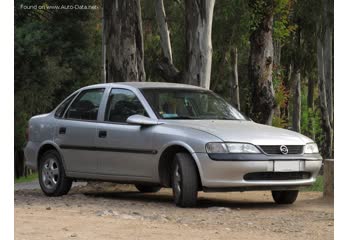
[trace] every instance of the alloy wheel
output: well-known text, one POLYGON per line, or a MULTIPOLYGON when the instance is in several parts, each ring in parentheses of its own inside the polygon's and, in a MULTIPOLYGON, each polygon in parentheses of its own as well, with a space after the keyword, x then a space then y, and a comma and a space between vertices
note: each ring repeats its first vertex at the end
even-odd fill
POLYGON ((177 164, 175 165, 174 174, 174 187, 175 195, 176 199, 179 199, 181 195, 182 190, 181 186, 182 182, 180 171, 179 164, 177 164))
POLYGON ((57 160, 53 158, 50 158, 45 161, 45 162, 42 169, 42 178, 45 188, 49 189, 53 189, 57 186, 59 179, 59 169, 58 165, 57 160))

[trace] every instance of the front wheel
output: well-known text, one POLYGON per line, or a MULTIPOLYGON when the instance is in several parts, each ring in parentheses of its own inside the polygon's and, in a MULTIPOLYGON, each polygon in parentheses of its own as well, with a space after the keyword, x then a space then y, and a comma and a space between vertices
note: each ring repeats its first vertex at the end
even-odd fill
POLYGON ((42 191, 48 196, 60 196, 64 195, 68 193, 72 185, 72 180, 66 177, 62 161, 60 156, 58 152, 54 150, 50 150, 43 154, 40 160, 39 171, 39 181, 42 191))
POLYGON ((294 203, 297 198, 299 191, 297 190, 290 190, 286 191, 272 191, 272 195, 274 200, 277 204, 290 204, 294 203))
POLYGON ((171 176, 174 199, 176 205, 182 207, 194 207, 197 201, 198 181, 198 175, 195 163, 192 158, 188 153, 181 153, 176 154, 173 162, 172 171, 172 176, 171 176))

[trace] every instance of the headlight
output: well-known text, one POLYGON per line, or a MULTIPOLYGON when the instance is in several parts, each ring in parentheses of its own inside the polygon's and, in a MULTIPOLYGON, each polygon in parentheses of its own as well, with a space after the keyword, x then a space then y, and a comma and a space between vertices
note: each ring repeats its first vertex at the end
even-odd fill
POLYGON ((207 143, 206 145, 206 149, 207 153, 260 153, 260 152, 254 145, 245 143, 207 143))
POLYGON ((316 143, 310 143, 306 144, 304 149, 304 153, 310 153, 308 154, 315 153, 319 153, 319 151, 316 143))
POLYGON ((225 143, 207 143, 206 145, 206 149, 207 153, 228 153, 228 151, 227 147, 225 143))

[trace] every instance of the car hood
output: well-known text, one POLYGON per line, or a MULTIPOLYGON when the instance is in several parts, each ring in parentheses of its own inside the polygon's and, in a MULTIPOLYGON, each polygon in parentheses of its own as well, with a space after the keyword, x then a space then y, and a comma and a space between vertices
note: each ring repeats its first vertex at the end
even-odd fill
POLYGON ((251 143, 255 145, 303 145, 314 141, 309 138, 296 132, 261 124, 254 123, 253 121, 227 120, 167 120, 163 123, 179 126, 192 128, 200 130, 216 136, 226 142, 244 142, 251 143))

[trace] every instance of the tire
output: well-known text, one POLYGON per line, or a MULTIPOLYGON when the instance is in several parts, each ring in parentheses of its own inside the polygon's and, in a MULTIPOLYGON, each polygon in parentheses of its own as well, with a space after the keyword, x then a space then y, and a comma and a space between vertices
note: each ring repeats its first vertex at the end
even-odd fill
POLYGON ((72 180, 66 177, 65 172, 61 158, 58 152, 54 150, 49 150, 43 154, 43 155, 40 159, 39 171, 38 173, 40 186, 45 195, 50 196, 61 196, 67 194, 71 188, 72 184, 72 180))
POLYGON ((290 190, 286 191, 272 191, 272 196, 274 200, 277 204, 290 204, 294 203, 298 196, 299 191, 297 190, 290 190))
POLYGON ((155 186, 151 186, 139 184, 135 184, 135 186, 139 192, 144 193, 153 193, 158 192, 161 188, 162 187, 155 186))
POLYGON ((196 206, 198 190, 199 183, 199 179, 195 162, 192 158, 188 153, 180 152, 175 155, 172 167, 172 171, 171 180, 173 192, 174 200, 175 204, 180 207, 192 207, 196 206))

